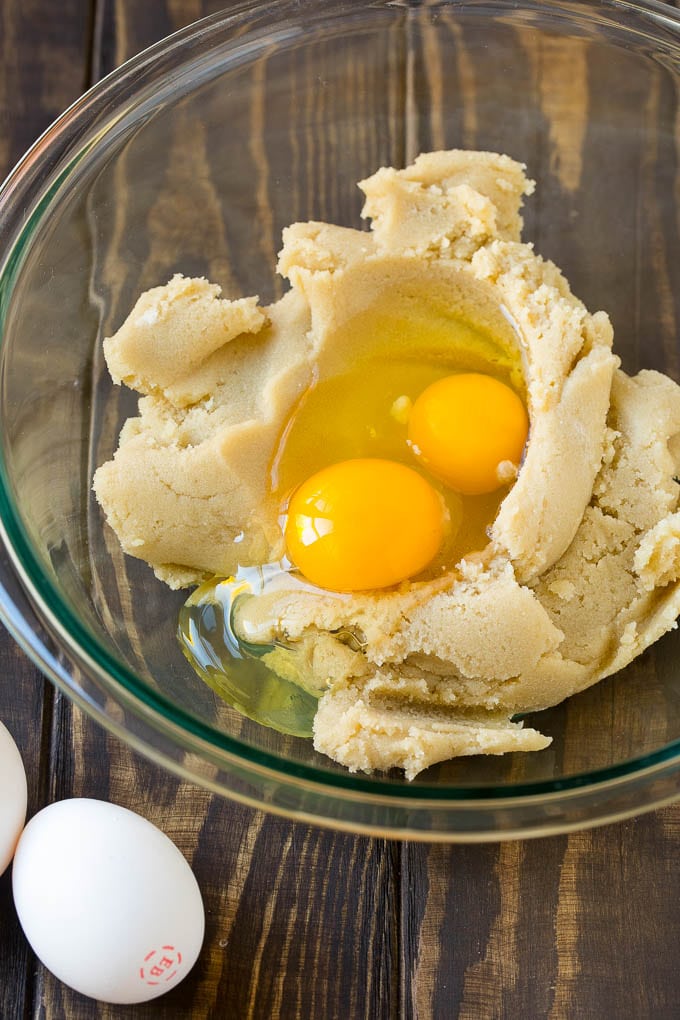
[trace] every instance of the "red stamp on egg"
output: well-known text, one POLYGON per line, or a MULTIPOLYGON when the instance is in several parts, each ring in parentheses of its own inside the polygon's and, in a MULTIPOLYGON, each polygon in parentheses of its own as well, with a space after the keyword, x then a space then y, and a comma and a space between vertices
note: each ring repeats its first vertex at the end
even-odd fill
POLYGON ((154 986, 169 982, 175 977, 182 962, 182 953, 172 945, 165 945, 157 949, 151 950, 144 958, 144 962, 139 971, 140 978, 148 985, 154 986))

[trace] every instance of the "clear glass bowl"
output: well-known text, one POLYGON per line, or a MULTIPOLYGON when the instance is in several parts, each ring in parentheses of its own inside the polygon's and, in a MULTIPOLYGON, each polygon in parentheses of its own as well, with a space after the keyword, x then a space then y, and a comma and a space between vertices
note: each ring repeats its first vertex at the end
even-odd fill
POLYGON ((361 202, 355 183, 381 165, 403 165, 421 151, 454 146, 503 151, 527 163, 540 188, 527 205, 525 237, 560 265, 587 306, 610 311, 624 368, 653 367, 680 378, 676 117, 680 60, 680 17, 659 3, 604 2, 324 2, 282 1, 250 4, 206 20, 137 56, 88 93, 45 133, 6 182, 0 196, 1 437, 0 441, 1 595, 3 620, 44 672, 79 705, 133 746, 191 780, 257 807, 349 830, 420 839, 475 840, 550 833, 619 818, 669 801, 680 793, 680 632, 671 633, 620 674, 540 716, 540 727, 554 742, 541 754, 460 759, 431 769, 411 784, 396 776, 354 776, 315 753, 310 743, 250 723, 216 697, 187 666, 174 636, 183 594, 166 590, 143 564, 123 556, 91 495, 92 472, 114 450, 120 425, 135 406, 132 395, 111 385, 102 360, 102 338, 114 332, 142 289, 166 281, 173 272, 206 275, 232 296, 256 293, 266 302, 282 293, 274 268, 282 227, 295 220, 316 219, 357 226, 361 202))

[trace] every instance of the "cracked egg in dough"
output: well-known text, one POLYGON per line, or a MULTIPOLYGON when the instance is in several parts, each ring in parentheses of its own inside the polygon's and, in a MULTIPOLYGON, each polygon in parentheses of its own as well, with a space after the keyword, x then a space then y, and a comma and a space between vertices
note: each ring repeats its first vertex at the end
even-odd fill
MULTIPOLYGON (((672 626, 680 610, 680 528, 677 436, 680 431, 680 388, 665 376, 646 370, 631 378, 619 370, 606 313, 589 314, 558 269, 521 240, 521 202, 533 189, 520 164, 501 154, 455 151, 424 154, 403 171, 385 167, 361 183, 371 232, 318 223, 299 223, 285 229, 278 270, 292 285, 281 301, 262 309, 256 298, 222 299, 217 285, 180 276, 142 295, 119 331, 104 343, 111 378, 140 392, 139 413, 125 424, 115 456, 95 472, 94 491, 125 552, 144 560, 172 587, 188 586, 262 565, 286 562, 285 511, 304 478, 337 462, 373 456, 415 474, 435 497, 409 489, 426 549, 386 583, 328 584, 301 583, 296 571, 280 571, 239 609, 238 621, 249 642, 271 646, 268 667, 319 696, 313 727, 315 748, 353 770, 404 769, 408 779, 435 762, 459 755, 542 749, 550 740, 512 717, 550 706, 621 668, 672 626), (529 433, 521 456, 508 459, 494 495, 464 494, 449 485, 407 437, 414 402, 431 383, 466 372, 491 376, 513 392, 528 416, 529 433), (374 423, 366 408, 382 407, 374 423)), ((377 531, 372 546, 388 552, 411 527, 407 518, 377 531)), ((348 518, 368 520, 368 501, 348 518)), ((384 498, 392 481, 375 485, 384 498)))

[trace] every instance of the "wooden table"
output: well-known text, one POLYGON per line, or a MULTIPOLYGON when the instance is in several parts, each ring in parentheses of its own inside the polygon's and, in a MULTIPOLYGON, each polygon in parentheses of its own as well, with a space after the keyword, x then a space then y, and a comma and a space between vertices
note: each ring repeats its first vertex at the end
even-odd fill
MULTIPOLYGON (((680 1017, 680 968, 676 959, 680 931, 680 805, 623 824, 562 837, 497 845, 429 846, 339 835, 268 816, 211 796, 168 775, 101 730, 54 691, 4 631, 0 635, 0 716, 16 736, 28 771, 30 815, 48 802, 71 796, 101 797, 134 809, 164 829, 191 861, 205 898, 208 924, 205 945, 196 968, 174 992, 146 1006, 116 1007, 96 1003, 65 988, 36 961, 23 938, 13 909, 9 873, 0 879, 0 1018, 183 1017, 338 1020, 403 1018, 609 1018, 680 1017)), ((151 42, 226 4, 217 0, 0 0, 0 174, 7 170, 47 124, 96 79, 151 42)))

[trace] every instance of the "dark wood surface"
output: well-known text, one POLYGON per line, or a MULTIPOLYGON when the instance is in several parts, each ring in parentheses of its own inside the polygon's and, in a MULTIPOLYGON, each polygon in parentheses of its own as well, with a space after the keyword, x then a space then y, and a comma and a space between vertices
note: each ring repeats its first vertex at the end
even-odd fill
MULTIPOLYGON (((552 839, 476 846, 425 846, 334 834, 269 816, 226 802, 169 776, 100 729, 56 693, 4 632, 0 633, 0 716, 14 733, 28 769, 30 815, 52 800, 75 795, 105 798, 138 811, 167 832, 192 863, 208 909, 204 950, 190 976, 170 994, 146 1006, 116 1007, 96 1003, 63 987, 37 962, 23 938, 12 905, 9 873, 0 879, 0 1020, 28 1017, 66 1018, 120 1017, 313 1018, 317 1020, 413 1018, 670 1018, 680 1016, 680 969, 676 961, 680 929, 680 805, 614 826, 552 839)), ((0 174, 4 172, 49 122, 93 81, 151 42, 226 4, 211 0, 0 0, 0 174)))

